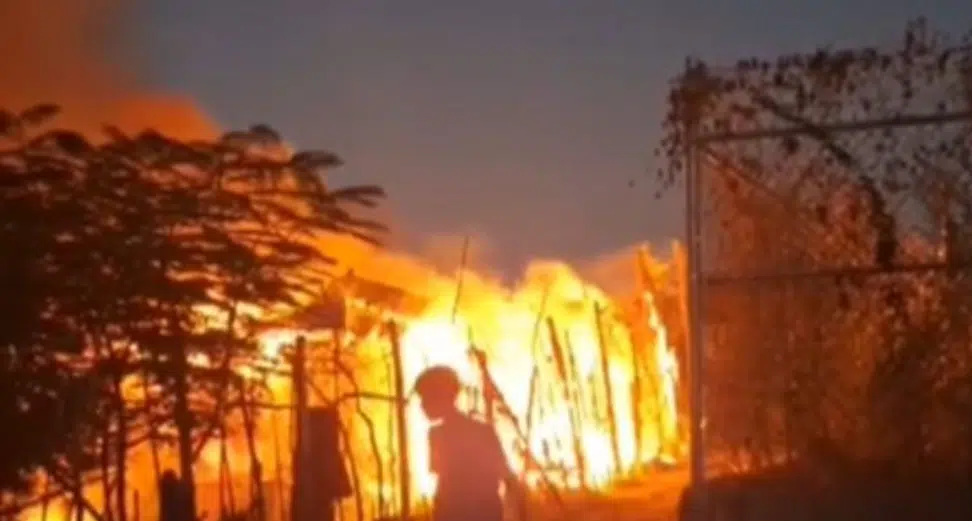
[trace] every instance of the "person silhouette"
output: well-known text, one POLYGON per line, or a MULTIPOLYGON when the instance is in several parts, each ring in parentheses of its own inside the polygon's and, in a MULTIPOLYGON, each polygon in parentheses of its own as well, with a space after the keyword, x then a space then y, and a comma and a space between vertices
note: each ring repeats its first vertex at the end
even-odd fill
POLYGON ((459 411, 456 404, 460 389, 460 382, 456 372, 447 366, 434 366, 424 371, 416 380, 415 389, 425 414, 433 424, 429 432, 430 471, 438 477, 438 484, 433 503, 433 521, 502 521, 504 508, 499 488, 504 484, 506 493, 522 501, 519 483, 510 467, 495 430, 489 425, 471 418, 459 411))

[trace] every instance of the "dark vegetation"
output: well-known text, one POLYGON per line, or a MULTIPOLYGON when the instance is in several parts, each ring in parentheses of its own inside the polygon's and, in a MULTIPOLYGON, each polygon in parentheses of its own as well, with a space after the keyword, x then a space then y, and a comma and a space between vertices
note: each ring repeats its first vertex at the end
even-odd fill
POLYGON ((698 159, 702 195, 701 224, 707 281, 702 290, 706 351, 706 447, 713 479, 710 507, 739 519, 911 519, 936 518, 951 505, 955 518, 970 518, 967 501, 972 481, 972 256, 972 38, 952 39, 919 21, 910 24, 900 45, 888 49, 820 50, 811 54, 747 60, 722 70, 693 61, 672 91, 666 138, 661 151, 670 165, 659 174, 664 187, 685 179, 690 153, 698 159), (709 141, 689 149, 691 136, 751 132, 775 128, 797 129, 786 135, 709 141), (886 124, 835 132, 830 125, 870 120, 886 124), (904 125, 904 118, 929 115, 921 124, 904 125))
POLYGON ((384 194, 373 186, 333 188, 323 175, 341 161, 330 152, 289 150, 273 130, 261 125, 207 142, 182 142, 151 131, 129 136, 109 127, 98 141, 51 126, 59 108, 42 104, 18 113, 0 110, 0 519, 12 514, 2 507, 42 489, 37 476, 46 475, 43 491, 80 495, 81 484, 93 474, 102 475, 109 506, 94 518, 126 519, 125 460, 131 446, 144 442, 177 447, 180 474, 192 483, 193 463, 203 443, 222 429, 224 418, 261 394, 261 382, 242 379, 235 369, 258 354, 254 333, 273 315, 249 312, 255 307, 284 314, 323 291, 331 261, 317 244, 325 234, 348 234, 372 241, 382 227, 353 213, 355 207, 371 207, 384 194))

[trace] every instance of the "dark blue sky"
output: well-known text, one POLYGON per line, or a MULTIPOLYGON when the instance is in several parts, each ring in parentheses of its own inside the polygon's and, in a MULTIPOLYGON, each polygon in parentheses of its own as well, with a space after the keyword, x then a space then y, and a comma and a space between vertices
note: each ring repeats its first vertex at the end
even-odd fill
POLYGON ((729 63, 740 57, 814 49, 817 45, 885 43, 899 36, 907 19, 924 14, 941 28, 956 31, 972 26, 972 3, 967 0, 679 0, 156 0, 143 1, 139 13, 139 53, 149 57, 151 82, 190 95, 224 125, 240 126, 259 121, 271 123, 299 146, 331 148, 348 161, 336 182, 381 184, 389 191, 393 223, 403 237, 473 233, 489 239, 497 263, 508 270, 530 257, 549 256, 583 259, 642 240, 661 240, 679 233, 682 219, 677 198, 655 202, 650 182, 630 189, 626 182, 653 167, 652 150, 657 140, 668 80, 679 71, 687 54, 729 63))

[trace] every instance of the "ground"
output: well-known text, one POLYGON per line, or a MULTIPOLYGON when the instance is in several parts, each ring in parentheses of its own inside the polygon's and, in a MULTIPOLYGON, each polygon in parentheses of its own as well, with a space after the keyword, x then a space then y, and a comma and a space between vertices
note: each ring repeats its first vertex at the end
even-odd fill
POLYGON ((599 494, 565 497, 563 508, 549 499, 531 509, 530 521, 565 520, 592 521, 675 521, 679 498, 688 479, 687 471, 683 470, 658 471, 620 484, 599 494))

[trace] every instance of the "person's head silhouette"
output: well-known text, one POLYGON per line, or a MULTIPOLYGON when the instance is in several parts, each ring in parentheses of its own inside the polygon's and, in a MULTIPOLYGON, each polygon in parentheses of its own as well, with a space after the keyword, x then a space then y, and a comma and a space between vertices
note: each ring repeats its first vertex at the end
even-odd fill
POLYGON ((438 421, 458 412, 456 403, 460 390, 460 382, 457 374, 452 368, 445 366, 433 366, 422 372, 415 381, 415 390, 419 397, 423 411, 430 420, 438 421))

